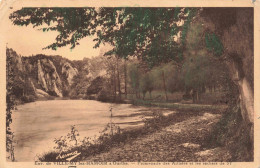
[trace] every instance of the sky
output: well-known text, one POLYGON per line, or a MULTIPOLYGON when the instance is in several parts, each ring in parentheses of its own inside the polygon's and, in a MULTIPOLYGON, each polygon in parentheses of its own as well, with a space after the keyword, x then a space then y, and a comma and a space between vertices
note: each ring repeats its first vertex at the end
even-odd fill
MULTIPOLYGON (((21 26, 13 25, 10 19, 9 20, 9 15, 13 12, 22 8, 7 8, 6 14, 4 18, 5 40, 5 45, 10 48, 14 49, 19 55, 24 56, 30 56, 39 54, 52 55, 58 55, 62 56, 71 60, 81 60, 85 57, 89 58, 97 56, 111 48, 111 46, 107 45, 105 46, 101 45, 100 48, 94 49, 95 42, 93 42, 93 37, 85 37, 79 41, 80 45, 78 45, 73 49, 71 51, 70 46, 61 47, 56 50, 48 49, 42 49, 56 41, 55 39, 59 32, 53 31, 48 31, 43 32, 42 30, 38 30, 40 27, 33 28, 32 25, 25 26, 21 26)), ((179 24, 181 25, 185 22, 181 22, 179 24)), ((180 36, 179 32, 176 38, 180 36)))
MULTIPOLYGON (((94 49, 95 42, 93 42, 93 37, 88 37, 84 38, 79 41, 80 45, 76 46, 72 51, 69 46, 59 48, 55 51, 50 49, 41 49, 53 43, 58 33, 59 32, 44 32, 36 29, 39 28, 33 28, 31 24, 26 27, 24 26, 19 26, 13 25, 11 21, 5 16, 6 22, 5 20, 6 36, 6 42, 7 47, 15 50, 19 54, 23 56, 29 56, 38 54, 55 55, 60 55, 67 58, 71 60, 81 60, 85 57, 90 58, 94 56, 98 56, 100 52, 100 48, 94 49)), ((10 13, 14 10, 12 10, 8 13, 10 13)))

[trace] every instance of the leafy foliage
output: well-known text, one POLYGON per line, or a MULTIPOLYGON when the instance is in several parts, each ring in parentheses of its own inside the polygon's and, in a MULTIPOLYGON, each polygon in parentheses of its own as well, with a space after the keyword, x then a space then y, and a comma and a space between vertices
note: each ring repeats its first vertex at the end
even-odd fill
POLYGON ((152 75, 153 75, 152 73, 148 72, 144 74, 143 73, 140 84, 141 91, 143 94, 143 98, 144 98, 146 93, 149 92, 150 94, 150 99, 151 97, 151 93, 154 89, 155 88, 154 85, 154 81, 153 81, 154 79, 152 75))
POLYGON ((185 85, 186 88, 196 90, 201 92, 202 87, 224 86, 226 81, 222 78, 229 75, 227 73, 227 67, 213 56, 216 54, 222 54, 222 47, 221 43, 218 40, 220 48, 214 48, 217 39, 214 35, 215 39, 208 42, 203 38, 205 29, 201 24, 200 19, 192 24, 190 29, 188 32, 186 40, 186 49, 184 52, 185 60, 184 58, 184 63, 182 67, 182 71, 185 85), (212 47, 213 53, 206 49, 212 47))
POLYGON ((97 42, 94 48, 99 47, 101 43, 110 43, 114 48, 106 53, 106 55, 110 55, 115 54, 122 58, 126 58, 129 56, 136 56, 148 62, 151 67, 163 61, 173 60, 178 61, 178 45, 174 39, 174 38, 181 29, 181 26, 176 26, 179 21, 184 20, 188 17, 191 21, 190 11, 194 11, 196 9, 186 8, 24 8, 13 13, 9 17, 15 25, 27 26, 27 25, 31 24, 35 27, 40 27, 40 30, 44 31, 57 31, 60 33, 56 38, 56 42, 46 47, 55 50, 60 47, 71 45, 71 49, 78 45, 79 45, 79 40, 87 36, 94 36, 98 37, 93 40, 97 42))
POLYGON ((139 71, 138 66, 137 64, 130 64, 128 70, 129 75, 128 75, 130 79, 130 83, 131 87, 136 91, 134 92, 138 92, 139 91, 140 81, 140 75, 139 71))
POLYGON ((79 145, 78 144, 78 139, 79 133, 74 124, 73 126, 72 124, 70 132, 66 135, 68 136, 61 136, 60 138, 56 138, 55 137, 54 142, 56 146, 53 148, 57 150, 61 153, 62 152, 64 152, 70 149, 71 147, 79 145), (75 142, 74 144, 70 142, 75 142))
POLYGON ((102 31, 98 31, 96 41, 98 41, 96 47, 98 47, 101 42, 105 42, 109 43, 115 47, 109 52, 106 54, 115 54, 121 57, 125 57, 133 55, 139 57, 145 60, 153 65, 164 60, 171 59, 174 55, 176 48, 177 43, 173 40, 173 36, 176 35, 179 29, 177 26, 177 22, 184 17, 184 11, 182 14, 181 10, 173 8, 101 8, 99 13, 101 17, 100 21, 102 24, 102 31))
POLYGON ((213 33, 214 34, 207 33, 205 36, 205 40, 207 49, 208 49, 213 52, 216 56, 219 56, 223 54, 223 46, 219 38, 213 33))
POLYGON ((91 83, 87 90, 87 94, 98 94, 102 89, 103 88, 104 78, 100 77, 98 77, 94 79, 91 83))

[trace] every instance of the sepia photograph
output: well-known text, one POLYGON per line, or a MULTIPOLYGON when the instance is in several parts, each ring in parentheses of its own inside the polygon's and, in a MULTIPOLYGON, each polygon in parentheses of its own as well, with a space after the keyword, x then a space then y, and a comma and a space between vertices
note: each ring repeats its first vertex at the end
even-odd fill
POLYGON ((139 165, 152 165, 163 162, 175 163, 204 162, 255 162, 255 148, 254 76, 254 7, 154 7, 136 6, 108 7, 104 6, 64 7, 50 7, 46 6, 34 7, 9 7, 6 11, 8 18, 6 22, 7 32, 4 45, 5 59, 5 107, 1 107, 5 113, 5 153, 6 162, 32 162, 40 165, 47 162, 63 163, 68 167, 66 163, 82 162, 86 165, 105 165, 109 162, 123 165, 133 161, 139 165))

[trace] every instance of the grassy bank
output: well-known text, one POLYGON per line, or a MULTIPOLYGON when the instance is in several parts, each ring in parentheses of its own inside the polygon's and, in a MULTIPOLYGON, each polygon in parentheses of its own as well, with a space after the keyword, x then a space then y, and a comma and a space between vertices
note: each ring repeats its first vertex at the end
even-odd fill
POLYGON ((227 105, 213 105, 195 104, 187 104, 175 103, 163 102, 147 100, 135 99, 133 100, 131 100, 131 102, 133 105, 146 106, 152 106, 156 107, 167 108, 176 110, 181 111, 206 111, 223 112, 227 107, 227 105))

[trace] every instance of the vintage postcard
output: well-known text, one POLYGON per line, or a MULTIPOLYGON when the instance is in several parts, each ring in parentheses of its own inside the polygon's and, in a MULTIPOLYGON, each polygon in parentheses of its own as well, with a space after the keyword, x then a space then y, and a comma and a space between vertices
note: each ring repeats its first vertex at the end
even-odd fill
POLYGON ((260 168, 259 109, 259 68, 260 64, 259 51, 260 28, 259 23, 260 0, 229 0, 225 1, 195 0, 176 1, 164 0, 140 1, 136 0, 122 1, 117 0, 109 1, 94 1, 72 0, 65 1, 23 0, 2 0, 0 4, 0 31, 1 55, 0 59, 1 117, 1 148, 0 168, 40 168, 135 167, 243 167, 260 168))

